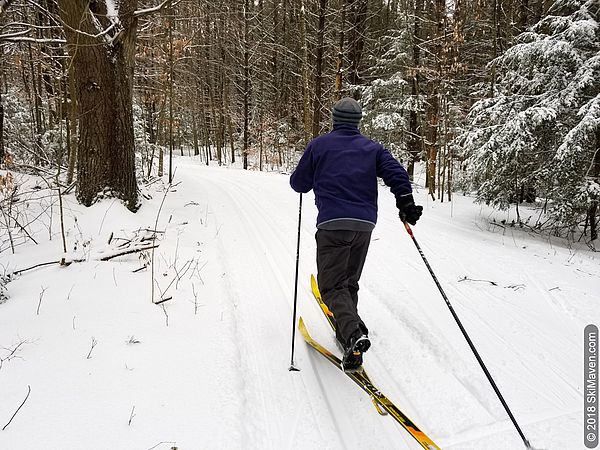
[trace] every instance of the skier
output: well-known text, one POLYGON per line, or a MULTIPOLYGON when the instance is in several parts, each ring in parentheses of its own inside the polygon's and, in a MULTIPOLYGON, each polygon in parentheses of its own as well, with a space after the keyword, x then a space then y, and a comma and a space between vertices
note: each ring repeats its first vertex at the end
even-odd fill
POLYGON ((361 134, 358 128, 362 115, 362 109, 358 102, 351 98, 342 98, 332 108, 333 131, 316 138, 309 143, 290 179, 290 185, 297 192, 306 193, 313 189, 318 210, 316 239, 317 249, 317 280, 323 300, 333 314, 336 325, 336 337, 344 350, 343 367, 346 371, 357 370, 362 364, 362 354, 368 350, 371 344, 368 335, 368 330, 357 311, 359 281, 369 246, 371 234, 377 220, 377 178, 381 177, 395 196, 400 218, 413 226, 422 214, 422 206, 415 205, 407 172, 395 158, 380 144, 369 139, 361 134))

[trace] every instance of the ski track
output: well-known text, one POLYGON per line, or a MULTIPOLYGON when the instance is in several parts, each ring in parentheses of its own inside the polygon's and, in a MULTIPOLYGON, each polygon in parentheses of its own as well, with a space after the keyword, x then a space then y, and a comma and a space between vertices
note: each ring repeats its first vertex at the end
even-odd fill
MULTIPOLYGON (((296 223, 291 214, 287 223, 276 222, 273 218, 260 213, 269 199, 260 193, 259 186, 252 186, 245 182, 230 179, 224 187, 219 177, 212 178, 209 173, 205 180, 198 181, 206 191, 208 198, 217 198, 224 203, 219 207, 212 203, 212 208, 219 221, 226 225, 220 226, 218 239, 223 252, 222 261, 233 261, 240 245, 244 242, 251 248, 243 250, 255 253, 259 270, 253 271, 254 280, 243 276, 241 268, 229 263, 227 278, 242 286, 244 292, 261 292, 261 305, 267 305, 258 316, 270 316, 270 326, 276 327, 268 340, 252 326, 245 325, 247 315, 257 316, 256 309, 259 305, 244 306, 243 292, 230 281, 228 289, 237 294, 232 298, 237 332, 241 343, 256 342, 266 343, 291 334, 289 319, 292 311, 293 280, 290 273, 283 273, 282 269, 289 268, 294 259, 294 247, 290 245, 296 223), (273 241, 280 250, 275 256, 267 250, 273 247, 273 241), (233 223, 236 228, 235 233, 228 234, 233 223), (232 236, 241 234, 236 242, 231 242, 232 236)), ((372 447, 379 448, 419 448, 398 435, 406 432, 394 423, 390 429, 390 418, 380 418, 369 400, 349 379, 345 379, 339 372, 311 350, 307 351, 302 339, 298 338, 296 344, 297 362, 310 363, 310 367, 288 376, 302 379, 303 392, 295 392, 272 399, 273 385, 281 384, 280 375, 265 374, 264 379, 246 381, 246 416, 253 416, 252 422, 246 425, 247 438, 251 439, 255 448, 295 448, 293 435, 286 439, 282 423, 298 419, 273 420, 273 412, 281 413, 280 404, 295 404, 298 409, 302 398, 308 398, 312 415, 319 418, 313 425, 319 429, 323 441, 334 448, 345 449, 372 447), (349 408, 334 407, 348 402, 353 406, 349 408), (366 413, 356 414, 352 412, 365 409, 366 413), (386 428, 377 422, 388 422, 386 428), (255 404, 261 404, 260 410, 256 411, 255 404), (261 424, 270 423, 266 430, 261 424), (322 411, 327 411, 325 419, 322 411)), ((314 326, 324 327, 324 321, 308 287, 308 278, 300 279, 299 304, 311 303, 310 312, 306 316, 314 326)), ((241 348, 240 352, 244 370, 254 374, 262 367, 268 366, 267 355, 252 348, 241 348)), ((304 225, 301 241, 305 247, 313 247, 312 237, 315 228, 304 225)), ((287 342, 282 342, 279 349, 268 354, 288 355, 287 342)), ((287 368, 286 360, 281 360, 282 371, 287 368)))
MULTIPOLYGON (((285 255, 286 246, 281 246, 283 253, 279 255, 279 263, 269 254, 261 236, 278 237, 278 231, 256 211, 261 211, 260 205, 248 194, 253 188, 229 182, 227 187, 220 186, 220 178, 210 178, 207 190, 209 198, 226 199, 221 212, 216 214, 223 223, 218 236, 223 261, 236 261, 236 253, 241 245, 248 245, 258 265, 253 268, 242 268, 231 263, 224 275, 229 281, 230 291, 235 293, 234 304, 234 314, 240 349, 240 359, 246 380, 245 394, 246 400, 244 416, 248 417, 246 442, 252 442, 252 448, 298 448, 293 434, 285 438, 286 414, 282 414, 281 405, 296 405, 294 424, 298 422, 305 397, 298 395, 297 386, 295 392, 288 392, 289 385, 275 390, 281 394, 274 397, 273 387, 281 384, 283 380, 293 379, 298 374, 287 372, 287 363, 281 356, 288 354, 287 343, 278 336, 289 336, 290 330, 291 305, 289 299, 291 284, 285 281, 280 269, 289 265, 292 254, 285 255), (281 373, 271 374, 260 369, 272 365, 267 359, 271 354, 281 358, 281 373), (267 339, 261 335, 265 323, 248 323, 251 316, 268 318, 267 323, 274 328, 267 339), (255 296, 257 292, 261 292, 258 304, 247 305, 245 296, 255 296), (280 344, 278 349, 267 348, 257 352, 256 348, 272 346, 275 341, 280 344), (244 348, 244 343, 257 342, 256 347, 244 348), (231 227, 236 227, 234 232, 226 234, 231 227), (256 405, 261 405, 260 411, 256 411, 256 405), (242 234, 241 239, 233 238, 242 234), (262 311, 257 314, 257 307, 262 311)), ((320 421, 308 425, 319 429, 320 421)), ((314 415, 316 408, 311 406, 309 417, 314 415)), ((327 441, 323 435, 323 443, 327 441)))

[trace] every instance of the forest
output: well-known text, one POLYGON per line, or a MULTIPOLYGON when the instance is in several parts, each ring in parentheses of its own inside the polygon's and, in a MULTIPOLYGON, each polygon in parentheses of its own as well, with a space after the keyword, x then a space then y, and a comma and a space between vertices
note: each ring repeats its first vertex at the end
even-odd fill
POLYGON ((292 171, 309 139, 330 130, 330 105, 345 95, 359 99, 365 113, 360 131, 385 145, 407 168, 412 177, 426 188, 433 201, 451 201, 455 192, 472 194, 478 201, 500 208, 516 210, 516 219, 506 224, 586 242, 592 248, 598 236, 600 188, 600 2, 594 0, 341 0, 0 0, 0 202, 2 227, 19 229, 19 224, 9 211, 19 200, 17 173, 40 175, 56 193, 75 191, 78 201, 88 206, 105 197, 117 197, 135 212, 144 200, 139 187, 157 177, 173 178, 173 154, 194 156, 206 164, 233 165, 256 171, 292 171))

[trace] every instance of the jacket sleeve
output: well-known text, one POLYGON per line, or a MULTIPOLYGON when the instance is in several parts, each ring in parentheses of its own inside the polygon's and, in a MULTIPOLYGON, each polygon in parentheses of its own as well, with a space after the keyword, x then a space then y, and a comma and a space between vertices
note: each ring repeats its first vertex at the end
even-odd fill
POLYGON ((313 187, 314 174, 313 159, 313 150, 311 145, 309 144, 302 156, 295 170, 290 177, 290 185, 296 192, 303 193, 309 192, 313 187))
POLYGON ((382 178, 385 184, 391 188, 391 192, 395 195, 396 198, 402 197, 412 193, 412 189, 407 171, 404 168, 391 154, 388 150, 381 146, 378 151, 377 158, 377 176, 382 178))

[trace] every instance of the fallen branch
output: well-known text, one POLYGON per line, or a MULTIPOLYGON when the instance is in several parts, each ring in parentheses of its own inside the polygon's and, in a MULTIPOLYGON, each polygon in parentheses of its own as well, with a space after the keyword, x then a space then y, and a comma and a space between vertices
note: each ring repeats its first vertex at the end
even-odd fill
POLYGON ((173 299, 173 297, 171 296, 160 300, 156 302, 153 303, 156 305, 158 305, 173 299))
POLYGON ((13 272, 12 275, 17 275, 23 272, 34 269, 40 267, 54 264, 58 264, 61 262, 59 261, 50 261, 52 262, 40 263, 35 265, 24 269, 18 270, 13 272))
POLYGON ((31 390, 31 388, 29 384, 28 387, 28 392, 25 398, 21 404, 17 409, 8 422, 2 429, 3 432, 10 424, 16 415, 23 406, 27 400, 30 394, 31 390))
POLYGON ((466 276, 464 276, 457 281, 460 282, 464 281, 481 282, 485 282, 490 284, 494 286, 498 286, 498 284, 496 282, 488 280, 472 279, 471 279, 466 276))
POLYGON ((137 248, 132 249, 121 252, 111 255, 100 258, 101 261, 107 261, 116 257, 123 256, 129 254, 135 253, 156 248, 160 245, 157 244, 156 245, 148 246, 137 248))
POLYGON ((23 272, 31 270, 36 268, 45 266, 49 265, 58 264, 65 266, 69 265, 73 262, 81 262, 86 261, 83 259, 75 259, 77 260, 68 261, 63 264, 61 260, 42 263, 37 264, 33 266, 23 269, 22 269, 12 272, 11 276, 12 275, 18 275, 22 273, 23 272))

